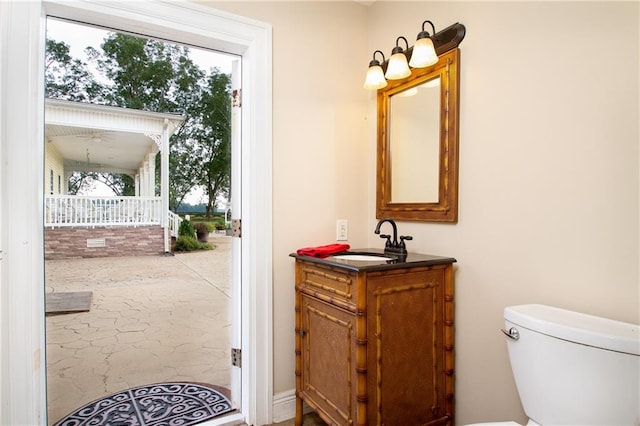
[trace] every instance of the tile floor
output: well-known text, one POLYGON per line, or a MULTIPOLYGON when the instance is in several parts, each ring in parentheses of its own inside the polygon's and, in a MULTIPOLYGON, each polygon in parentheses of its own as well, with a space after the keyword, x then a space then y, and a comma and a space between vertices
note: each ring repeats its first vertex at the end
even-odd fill
POLYGON ((229 387, 230 379, 229 344, 230 318, 230 237, 217 236, 209 240, 217 247, 212 251, 185 253, 168 256, 59 260, 45 261, 46 291, 93 291, 92 309, 85 313, 46 316, 47 377, 49 424, 85 404, 123 389, 146 384, 175 380, 194 381, 229 387))

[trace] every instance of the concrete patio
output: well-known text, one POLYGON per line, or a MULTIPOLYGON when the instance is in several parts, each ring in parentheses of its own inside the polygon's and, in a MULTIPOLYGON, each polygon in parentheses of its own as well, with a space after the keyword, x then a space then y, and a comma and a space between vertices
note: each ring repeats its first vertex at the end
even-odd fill
POLYGON ((149 256, 59 260, 48 260, 45 264, 46 292, 93 291, 93 301, 89 312, 46 316, 48 415, 50 425, 84 404, 121 390, 141 385, 170 381, 194 381, 228 388, 230 381, 230 296, 231 238, 212 234, 210 240, 216 247, 213 251, 178 253, 174 256, 149 256))

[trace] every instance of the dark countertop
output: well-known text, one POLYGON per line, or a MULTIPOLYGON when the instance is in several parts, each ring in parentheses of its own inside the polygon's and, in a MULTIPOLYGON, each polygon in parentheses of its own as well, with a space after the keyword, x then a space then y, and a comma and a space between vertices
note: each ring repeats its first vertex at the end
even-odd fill
POLYGON ((330 256, 322 258, 300 255, 291 252, 290 256, 300 260, 337 267, 356 272, 365 271, 372 271, 389 270, 410 267, 416 267, 437 265, 457 262, 455 258, 409 252, 404 260, 393 254, 386 254, 383 249, 369 248, 361 248, 357 249, 352 249, 330 256), (395 260, 364 261, 340 259, 333 257, 341 254, 377 254, 382 256, 393 257, 395 260))

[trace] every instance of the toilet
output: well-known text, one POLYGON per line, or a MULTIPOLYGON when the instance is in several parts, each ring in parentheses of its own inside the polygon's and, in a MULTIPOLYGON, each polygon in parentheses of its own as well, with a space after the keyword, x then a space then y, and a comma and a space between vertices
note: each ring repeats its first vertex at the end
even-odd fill
MULTIPOLYGON (((506 336, 509 357, 518 392, 526 415, 529 419, 528 426, 546 425, 640 425, 640 327, 635 324, 626 323, 543 305, 531 304, 508 307, 504 310, 505 327, 502 331, 506 336)), ((513 422, 477 423, 483 425, 519 425, 513 422)))

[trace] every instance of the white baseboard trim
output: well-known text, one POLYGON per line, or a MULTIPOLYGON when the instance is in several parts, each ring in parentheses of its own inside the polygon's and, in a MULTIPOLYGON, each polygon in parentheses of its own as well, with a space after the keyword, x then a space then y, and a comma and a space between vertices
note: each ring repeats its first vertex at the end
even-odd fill
MULTIPOLYGON (((273 397, 272 417, 274 423, 277 423, 295 418, 295 388, 287 391, 276 394, 273 397)), ((313 411, 308 407, 306 403, 303 402, 303 414, 313 411)))
POLYGON ((295 417, 295 388, 287 391, 276 394, 273 397, 273 405, 272 412, 273 422, 276 423, 291 419, 295 417))

